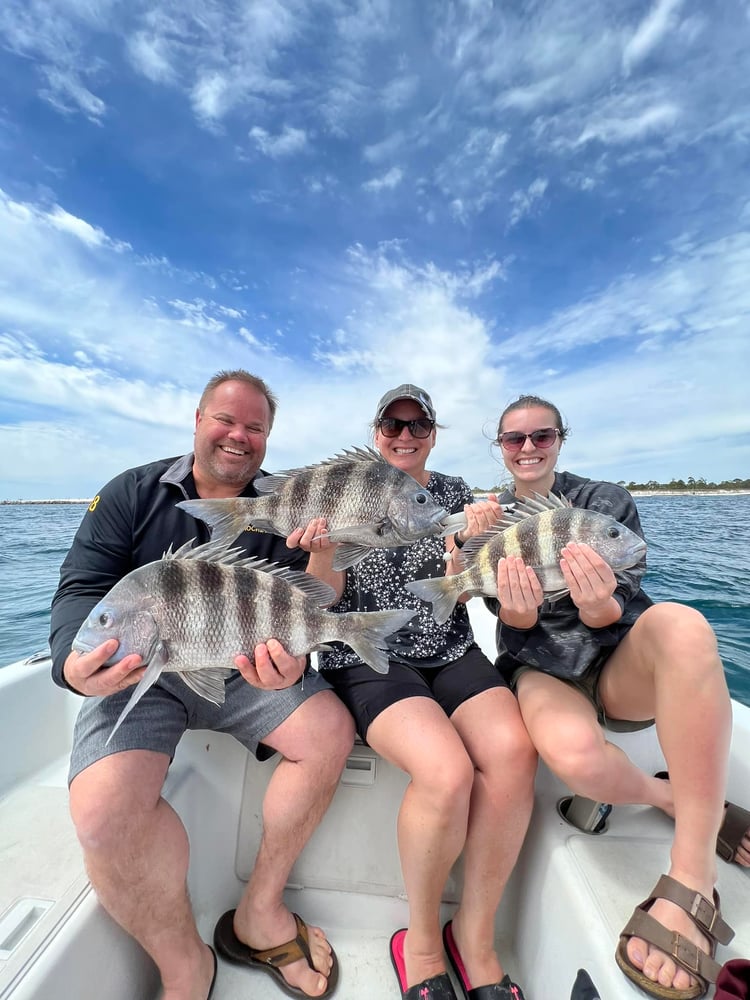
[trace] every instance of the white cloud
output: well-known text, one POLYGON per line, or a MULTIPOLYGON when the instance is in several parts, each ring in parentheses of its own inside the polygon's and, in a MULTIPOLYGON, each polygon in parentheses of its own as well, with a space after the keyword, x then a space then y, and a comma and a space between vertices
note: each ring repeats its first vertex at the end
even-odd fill
POLYGON ((130 249, 129 244, 123 242, 110 239, 102 229, 72 215, 56 204, 50 213, 46 213, 46 218, 53 227, 72 234, 85 244, 94 247, 103 247, 108 246, 119 251, 130 249))
POLYGON ((680 110, 675 104, 666 102, 658 105, 637 110, 633 109, 631 114, 621 117, 592 116, 587 122, 578 139, 578 144, 582 144, 595 140, 609 144, 631 144, 654 134, 663 134, 672 129, 680 114, 680 110))
POLYGON ((541 201, 548 187, 548 180, 544 178, 536 178, 526 189, 513 192, 510 199, 511 205, 511 211, 509 225, 514 226, 523 218, 533 212, 536 205, 541 201))
POLYGON ((400 184, 404 176, 403 171, 400 167, 393 166, 387 172, 379 177, 369 179, 362 184, 364 190, 377 193, 383 190, 392 190, 400 184))
POLYGON ((658 0, 642 20, 623 50, 623 68, 626 73, 631 71, 636 65, 644 60, 665 38, 670 31, 674 29, 675 14, 683 4, 683 0, 658 0))
POLYGON ((249 132, 249 136, 253 141, 255 145, 263 154, 272 158, 279 158, 292 155, 304 149, 308 143, 308 137, 305 130, 285 125, 277 135, 272 135, 265 129, 259 126, 254 126, 249 132))
POLYGON ((171 62, 169 49, 165 39, 143 31, 138 31, 126 41, 128 53, 136 70, 149 80, 159 83, 172 83, 176 81, 176 74, 171 62))

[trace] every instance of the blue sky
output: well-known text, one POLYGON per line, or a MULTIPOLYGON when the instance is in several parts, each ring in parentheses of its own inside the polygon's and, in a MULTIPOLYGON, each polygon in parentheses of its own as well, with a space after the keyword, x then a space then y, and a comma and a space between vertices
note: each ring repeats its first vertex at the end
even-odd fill
POLYGON ((750 71, 750 5, 747 0, 549 1, 504 3, 485 0, 153 0, 5 0, 0 8, 0 498, 88 497, 124 467, 190 450, 195 403, 206 380, 220 368, 244 367, 265 377, 282 400, 265 464, 269 470, 296 467, 368 441, 368 425, 381 392, 406 380, 430 390, 442 425, 432 465, 485 488, 504 477, 490 441, 500 410, 520 393, 532 392, 557 402, 572 429, 560 465, 591 477, 630 481, 745 478, 750 470, 750 71))

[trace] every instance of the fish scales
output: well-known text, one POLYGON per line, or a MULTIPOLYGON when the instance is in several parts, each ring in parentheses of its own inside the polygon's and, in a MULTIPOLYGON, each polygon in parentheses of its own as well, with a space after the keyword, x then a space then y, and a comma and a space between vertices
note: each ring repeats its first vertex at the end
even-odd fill
POLYGON ((328 534, 338 544, 333 565, 336 570, 348 568, 365 556, 370 549, 403 545, 430 535, 442 535, 463 525, 449 526, 459 515, 451 515, 436 503, 425 488, 405 472, 393 466, 371 449, 353 449, 319 464, 259 478, 254 484, 259 496, 181 501, 176 505, 191 515, 206 522, 212 530, 212 539, 223 544, 232 542, 248 525, 286 537, 297 529, 305 528, 313 518, 325 518, 328 534))
POLYGON ((467 541, 461 551, 466 569, 452 576, 409 582, 406 588, 433 605, 433 616, 438 623, 446 622, 461 594, 497 597, 497 569, 500 559, 517 555, 537 574, 547 600, 558 600, 569 592, 560 568, 561 551, 569 541, 588 543, 616 571, 632 567, 645 556, 646 544, 640 536, 608 515, 581 508, 574 508, 563 498, 538 496, 530 502, 517 501, 512 511, 506 513, 494 528, 467 541))
POLYGON ((244 555, 243 551, 211 542, 193 549, 188 544, 154 562, 134 570, 116 584, 92 610, 73 641, 73 649, 85 654, 108 639, 117 638, 120 647, 105 665, 111 665, 133 652, 141 656, 147 667, 108 739, 140 698, 164 671, 176 672, 196 693, 219 705, 224 701, 224 680, 234 669, 234 658, 241 651, 252 657, 255 646, 275 637, 290 655, 303 655, 331 641, 348 644, 364 662, 383 674, 388 670, 387 637, 403 628, 415 613, 412 609, 336 614, 324 608, 336 598, 332 587, 308 575, 244 555))

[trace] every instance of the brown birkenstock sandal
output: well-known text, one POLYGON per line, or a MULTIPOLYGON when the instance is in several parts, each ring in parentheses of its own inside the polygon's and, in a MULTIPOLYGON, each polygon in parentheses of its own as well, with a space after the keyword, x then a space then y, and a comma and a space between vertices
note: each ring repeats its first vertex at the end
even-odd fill
POLYGON ((715 890, 713 903, 700 894, 667 875, 662 875, 649 897, 637 906, 631 918, 621 933, 615 956, 618 965, 625 976, 646 993, 661 1000, 694 1000, 705 995, 711 983, 715 983, 721 967, 714 959, 717 943, 728 944, 735 934, 721 917, 719 896, 715 890), (629 960, 626 948, 628 940, 633 937, 639 937, 672 958, 674 962, 697 980, 696 984, 683 990, 664 986, 650 979, 629 960), (708 939, 710 949, 707 953, 680 934, 665 927, 647 912, 658 898, 673 902, 686 912, 701 933, 708 939))
POLYGON ((717 838, 716 852, 724 860, 731 863, 735 862, 737 851, 743 840, 750 830, 750 811, 730 802, 725 803, 726 810, 724 819, 717 838))
MULTIPOLYGON (((729 863, 737 863, 735 860, 737 851, 745 835, 750 833, 750 811, 729 801, 724 801, 725 815, 717 837, 716 852, 722 859, 729 863)), ((670 780, 668 771, 655 772, 654 777, 664 780, 670 780)), ((745 868, 744 864, 738 866, 745 868)))

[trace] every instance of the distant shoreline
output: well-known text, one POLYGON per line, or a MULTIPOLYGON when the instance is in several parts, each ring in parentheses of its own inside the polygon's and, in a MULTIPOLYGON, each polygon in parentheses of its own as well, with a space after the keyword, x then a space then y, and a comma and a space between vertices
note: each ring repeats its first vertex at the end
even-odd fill
MULTIPOLYGON (((750 495, 750 490, 746 489, 728 489, 718 488, 711 490, 670 490, 666 489, 660 490, 635 490, 629 491, 634 498, 645 498, 655 496, 697 496, 704 497, 727 496, 746 496, 750 495)), ((487 491, 475 492, 475 496, 486 498, 488 495, 487 491)))
POLYGON ((0 506, 15 505, 60 505, 83 504, 87 505, 91 503, 92 498, 86 499, 57 499, 35 500, 0 500, 0 506))
MULTIPOLYGON (((702 497, 725 496, 745 496, 750 495, 750 490, 744 489, 722 489, 718 488, 711 490, 636 490, 630 491, 632 496, 638 498, 646 498, 652 496, 698 496, 702 497)), ((84 499, 72 499, 16 500, 0 500, 0 506, 19 505, 87 505, 91 503, 92 498, 84 499)), ((475 495, 479 496, 487 496, 487 491, 481 491, 475 495)))
POLYGON ((642 498, 652 496, 683 496, 681 495, 706 497, 717 496, 741 496, 750 495, 750 490, 718 489, 712 490, 656 490, 640 491, 636 490, 630 491, 633 497, 642 498))

